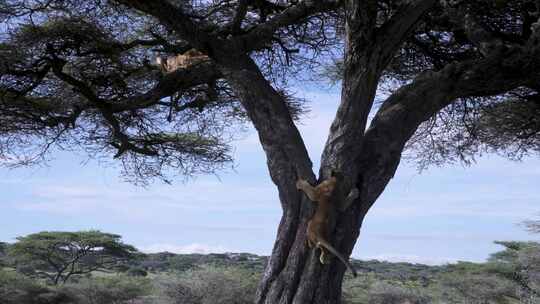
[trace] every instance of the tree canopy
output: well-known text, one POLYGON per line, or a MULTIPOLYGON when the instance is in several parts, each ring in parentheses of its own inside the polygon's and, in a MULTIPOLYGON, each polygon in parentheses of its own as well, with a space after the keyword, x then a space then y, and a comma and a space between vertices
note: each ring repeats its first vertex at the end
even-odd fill
POLYGON ((540 220, 529 220, 524 222, 525 227, 526 227, 529 232, 534 233, 540 234, 540 220))
POLYGON ((119 235, 104 233, 97 231, 64 232, 54 231, 47 231, 16 238, 17 242, 9 247, 9 255, 14 258, 14 262, 17 267, 23 266, 28 274, 48 279, 55 284, 67 282, 71 277, 90 273, 94 271, 105 271, 110 270, 135 257, 137 251, 133 246, 122 243, 119 235))
MULTIPOLYGON (((36 163, 47 159, 51 148, 87 151, 90 156, 105 159, 109 155, 120 159, 127 177, 143 183, 149 177, 164 177, 164 171, 187 175, 219 169, 231 161, 230 143, 246 118, 237 96, 214 61, 162 76, 153 62, 158 54, 178 54, 196 46, 207 53, 212 48, 204 44, 231 38, 254 58, 264 74, 286 97, 293 116, 302 112, 302 102, 286 92, 290 82, 303 77, 316 77, 328 70, 320 68, 336 61, 340 62, 337 77, 343 78, 343 13, 338 2, 322 1, 318 4, 293 1, 241 1, 237 2, 159 1, 152 5, 131 1, 31 1, 9 0, 0 5, 0 19, 3 23, 0 45, 0 114, 4 122, 0 130, 0 153, 3 164, 11 166, 36 163), (189 20, 182 23, 164 18, 167 11, 189 20), (128 10, 121 3, 143 12, 128 10)), ((474 85, 472 76, 459 101, 430 117, 419 129, 408 145, 422 165, 458 160, 469 162, 474 155, 487 151, 496 151, 515 158, 540 150, 540 111, 535 62, 528 59, 534 52, 533 28, 538 4, 531 0, 507 1, 439 2, 399 40, 387 42, 397 44, 386 46, 380 73, 386 77, 388 83, 407 83, 425 71, 450 71, 450 67, 467 69, 473 62, 487 61, 488 54, 506 57, 501 67, 512 74, 512 66, 520 65, 531 72, 531 78, 510 90, 498 85, 497 77, 482 83, 486 88, 474 85)), ((399 1, 387 0, 368 8, 367 13, 376 13, 377 36, 384 37, 408 6, 399 1)), ((417 10, 423 13, 421 4, 409 6, 407 13, 417 10)))
MULTIPOLYGON (((93 157, 113 156, 121 161, 126 175, 136 181, 146 182, 147 178, 162 177, 165 169, 173 169, 175 175, 212 172, 231 161, 229 142, 245 120, 246 116, 235 95, 213 62, 204 63, 163 76, 154 62, 157 55, 182 53, 194 46, 179 38, 165 25, 150 16, 127 10, 114 2, 90 1, 9 1, 0 5, 0 18, 5 23, 0 38, 0 115, 4 123, 0 129, 0 157, 4 165, 12 166, 33 164, 46 160, 52 148, 71 150, 81 149, 93 157)), ((212 31, 211 21, 225 23, 226 14, 230 15, 233 11, 221 5, 201 5, 180 1, 190 13, 207 20, 204 31, 212 31)), ((300 113, 299 100, 282 91, 294 116, 300 113)), ((268 54, 259 58, 266 61, 268 73, 275 67, 281 69, 285 67, 271 61, 274 47, 269 47, 268 54)), ((299 52, 292 41, 281 47, 286 54, 299 52), (285 45, 291 45, 296 49, 290 50, 285 45)), ((301 27, 298 36, 304 34, 310 43, 315 43, 309 36, 313 29, 301 27)), ((268 7, 268 15, 285 9, 268 7)), ((260 49, 266 49, 261 40, 260 49)))

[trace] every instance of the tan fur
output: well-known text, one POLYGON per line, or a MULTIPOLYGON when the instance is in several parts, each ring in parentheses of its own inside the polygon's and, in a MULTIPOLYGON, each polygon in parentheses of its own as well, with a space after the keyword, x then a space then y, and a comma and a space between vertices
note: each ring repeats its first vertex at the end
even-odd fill
POLYGON ((156 63, 160 68, 163 73, 170 73, 176 71, 177 69, 184 68, 210 60, 208 56, 199 51, 195 49, 191 49, 182 54, 179 54, 165 58, 159 57, 161 56, 156 57, 156 63))
MULTIPOLYGON (((321 249, 320 262, 323 264, 327 264, 325 249, 329 251, 341 260, 352 274, 356 277, 357 273, 351 266, 347 260, 333 247, 327 239, 329 220, 329 216, 332 209, 337 207, 332 205, 331 200, 332 194, 336 186, 337 181, 336 177, 332 176, 315 187, 311 186, 306 180, 299 179, 296 184, 297 189, 302 190, 308 197, 311 201, 318 202, 317 208, 312 218, 308 221, 307 230, 307 238, 308 246, 311 248, 315 247, 321 249)), ((351 194, 356 197, 359 191, 352 191, 346 199, 350 199, 351 194)))

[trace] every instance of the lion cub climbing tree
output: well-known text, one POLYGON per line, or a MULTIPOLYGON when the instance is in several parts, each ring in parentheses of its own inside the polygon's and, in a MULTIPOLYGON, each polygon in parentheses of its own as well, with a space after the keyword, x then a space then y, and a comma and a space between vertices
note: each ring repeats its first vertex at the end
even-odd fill
POLYGON ((302 190, 311 201, 319 203, 316 210, 307 225, 307 243, 310 248, 314 247, 321 250, 319 259, 322 264, 328 264, 325 250, 329 251, 341 260, 352 274, 356 277, 357 273, 351 266, 349 262, 330 243, 328 239, 330 222, 330 215, 334 209, 346 210, 349 205, 358 197, 359 193, 357 188, 353 188, 341 205, 340 203, 332 200, 336 198, 333 195, 338 179, 334 171, 331 177, 325 180, 315 187, 311 186, 305 179, 299 179, 296 184, 297 189, 302 190))

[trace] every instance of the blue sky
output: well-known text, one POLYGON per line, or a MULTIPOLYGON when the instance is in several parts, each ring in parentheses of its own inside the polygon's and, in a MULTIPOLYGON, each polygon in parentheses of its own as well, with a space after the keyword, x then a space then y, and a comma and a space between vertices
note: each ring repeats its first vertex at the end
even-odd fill
MULTIPOLYGON (((165 250, 182 253, 191 252, 250 252, 260 254, 270 254, 281 212, 276 191, 268 176, 265 158, 254 131, 250 130, 235 145, 236 166, 234 171, 224 172, 217 176, 200 176, 184 184, 178 182, 171 185, 156 183, 144 189, 121 181, 118 168, 104 167, 92 162, 84 165, 85 157, 66 153, 55 153, 55 159, 46 166, 12 170, 0 169, 0 221, 2 225, 0 240, 13 242, 15 237, 44 230, 75 230, 94 229, 121 234, 125 241, 149 252, 165 250)), ((467 168, 457 165, 440 168, 435 167, 419 174, 412 164, 402 163, 390 185, 366 218, 360 238, 352 257, 438 264, 459 260, 482 261, 501 247, 493 244, 493 240, 525 240, 534 238, 517 225, 522 220, 534 218, 540 211, 540 195, 538 182, 540 175, 540 160, 536 158, 527 159, 523 162, 513 162, 492 155, 478 159, 476 164, 467 168)), ((301 123, 300 128, 316 167, 339 96, 332 92, 312 91, 302 93, 310 102, 311 111, 301 123)))

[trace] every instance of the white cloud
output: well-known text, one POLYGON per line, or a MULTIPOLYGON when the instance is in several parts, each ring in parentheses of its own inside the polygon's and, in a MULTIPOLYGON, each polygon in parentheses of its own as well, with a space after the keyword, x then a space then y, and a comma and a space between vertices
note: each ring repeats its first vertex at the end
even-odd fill
POLYGON ((538 211, 539 207, 540 198, 533 196, 520 198, 512 197, 504 197, 504 194, 497 193, 499 197, 477 195, 475 198, 473 193, 470 199, 465 199, 457 197, 450 197, 442 199, 437 197, 429 198, 423 198, 421 194, 410 198, 388 198, 384 197, 378 201, 370 212, 370 217, 397 217, 401 218, 412 217, 450 216, 455 217, 464 216, 469 217, 473 216, 484 218, 502 218, 513 219, 526 218, 538 211))
POLYGON ((170 186, 158 186, 147 189, 143 189, 124 184, 115 184, 115 187, 93 184, 82 186, 77 184, 61 186, 50 185, 43 183, 33 189, 30 197, 24 198, 24 202, 13 204, 18 210, 46 212, 65 215, 78 215, 84 213, 101 212, 106 211, 110 214, 132 217, 153 218, 158 211, 162 214, 175 213, 188 210, 213 212, 257 210, 279 210, 276 191, 271 184, 263 185, 245 185, 232 181, 225 180, 221 182, 208 179, 201 179, 193 183, 170 186))
POLYGON ((220 245, 211 245, 196 243, 186 245, 162 244, 155 244, 147 246, 141 247, 141 251, 148 253, 169 252, 179 254, 187 254, 194 253, 203 254, 216 253, 235 252, 225 247, 220 245))
MULTIPOLYGON (((89 198, 94 198, 100 195, 106 194, 109 195, 113 194, 109 188, 104 194, 94 186, 90 187, 80 186, 62 186, 48 185, 44 186, 38 187, 33 191, 34 195, 43 198, 55 198, 59 197, 78 198, 86 199, 89 198)), ((114 193, 118 195, 122 193, 114 193)))

